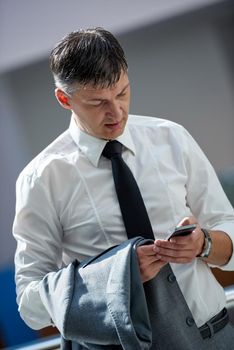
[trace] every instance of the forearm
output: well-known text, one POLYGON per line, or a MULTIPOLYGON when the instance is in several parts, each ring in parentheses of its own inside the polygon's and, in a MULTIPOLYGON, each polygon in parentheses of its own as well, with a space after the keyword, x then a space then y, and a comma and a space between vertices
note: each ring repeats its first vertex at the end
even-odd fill
POLYGON ((227 264, 231 257, 233 252, 233 245, 232 241, 229 236, 225 232, 221 231, 210 230, 210 234, 212 242, 212 248, 210 254, 208 258, 203 258, 203 260, 210 264, 212 264, 218 266, 222 266, 226 264, 227 264))
MULTIPOLYGON (((201 257, 201 255, 204 251, 205 245, 206 247, 205 236, 199 224, 197 224, 196 229, 190 234, 188 236, 174 237, 168 241, 166 240, 156 240, 154 250, 158 259, 172 263, 190 263, 193 259, 198 258, 209 264, 225 269, 233 269, 233 242, 230 235, 221 230, 209 230, 212 243, 211 244, 211 249, 207 258, 201 257)), ((188 225, 196 222, 196 218, 192 217, 185 217, 178 225, 188 225)))

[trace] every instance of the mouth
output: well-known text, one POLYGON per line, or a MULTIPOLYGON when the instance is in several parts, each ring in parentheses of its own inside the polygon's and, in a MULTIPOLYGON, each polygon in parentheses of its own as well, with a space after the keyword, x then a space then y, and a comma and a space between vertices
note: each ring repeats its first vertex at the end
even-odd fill
POLYGON ((115 123, 111 123, 105 124, 106 127, 111 130, 115 130, 119 128, 121 126, 121 122, 117 122, 115 123))

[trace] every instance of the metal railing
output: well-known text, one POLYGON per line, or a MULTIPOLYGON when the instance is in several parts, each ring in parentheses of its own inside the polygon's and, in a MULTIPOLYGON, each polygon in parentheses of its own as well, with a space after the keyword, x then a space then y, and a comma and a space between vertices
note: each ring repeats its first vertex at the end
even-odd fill
POLYGON ((31 342, 24 345, 24 344, 18 346, 2 349, 5 350, 55 350, 60 349, 60 344, 61 340, 60 336, 50 336, 43 339, 31 342))
POLYGON ((224 288, 227 301, 228 307, 233 307, 234 305, 234 284, 229 286, 228 286, 224 288))
POLYGON ((229 311, 230 321, 234 326, 234 284, 229 286, 228 286, 224 288, 227 302, 227 308, 229 311))

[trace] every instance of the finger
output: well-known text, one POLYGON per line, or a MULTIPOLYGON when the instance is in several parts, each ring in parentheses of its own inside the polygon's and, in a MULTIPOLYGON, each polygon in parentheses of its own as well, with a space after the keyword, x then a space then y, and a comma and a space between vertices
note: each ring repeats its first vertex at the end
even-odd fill
POLYGON ((155 255, 147 256, 139 256, 138 254, 138 259, 139 265, 144 266, 148 266, 154 263, 159 261, 161 257, 160 254, 153 254, 155 255))
MULTIPOLYGON (((176 243, 163 240, 157 240, 155 243, 155 256, 156 258, 166 262, 175 263, 187 263, 191 262, 197 255, 198 253, 197 245, 197 241, 195 238, 191 239, 189 239, 186 237, 177 237, 176 240, 179 240, 183 243, 176 243)), ((193 237, 196 237, 195 233, 193 237)))
POLYGON ((145 255, 143 256, 149 256, 153 255, 153 256, 155 255, 154 248, 154 244, 152 244, 150 245, 138 246, 136 250, 137 250, 137 254, 141 255, 141 256, 145 255))
POLYGON ((153 263, 147 266, 148 267, 143 266, 139 266, 140 268, 140 270, 142 282, 145 282, 155 277, 159 271, 160 271, 163 266, 167 264, 167 262, 159 260, 159 261, 153 263))
MULTIPOLYGON (((152 247, 150 251, 146 251, 145 249, 137 249, 137 254, 138 260, 140 265, 142 265, 146 266, 151 264, 159 260, 160 259, 160 255, 158 253, 157 257, 156 254, 153 250, 152 247)), ((144 247, 140 247, 138 248, 142 248, 144 247)))
POLYGON ((178 223, 177 227, 178 226, 183 226, 192 224, 196 224, 198 223, 198 219, 197 221, 196 217, 192 216, 188 216, 184 218, 178 223))
POLYGON ((182 264, 191 263, 193 261, 194 257, 174 257, 162 256, 160 260, 161 261, 165 261, 163 262, 169 263, 182 264))
MULTIPOLYGON (((178 240, 177 242, 177 238, 172 240, 172 238, 170 241, 166 240, 157 240, 155 241, 153 250, 156 252, 158 252, 160 248, 179 250, 183 249, 186 245, 187 246, 189 241, 186 238, 188 237, 182 237, 182 239, 183 240, 179 239, 178 240)), ((180 238, 181 238, 181 237, 177 237, 180 238)))
POLYGON ((168 241, 172 244, 175 245, 181 245, 179 246, 186 245, 193 244, 193 243, 196 239, 196 235, 192 235, 195 230, 190 234, 189 234, 186 236, 181 236, 173 237, 168 241))
POLYGON ((176 249, 178 250, 173 249, 159 248, 159 250, 157 254, 156 252, 156 257, 157 259, 160 255, 160 259, 164 259, 185 258, 192 258, 194 255, 194 250, 193 248, 189 249, 176 249))

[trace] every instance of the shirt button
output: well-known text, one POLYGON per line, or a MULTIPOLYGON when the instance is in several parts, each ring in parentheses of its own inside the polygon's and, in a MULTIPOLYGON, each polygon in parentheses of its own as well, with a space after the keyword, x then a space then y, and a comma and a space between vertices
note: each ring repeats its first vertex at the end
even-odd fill
POLYGON ((189 327, 193 326, 195 322, 193 318, 189 317, 187 317, 186 320, 186 322, 189 327))
POLYGON ((167 278, 170 283, 174 283, 176 280, 176 276, 173 274, 169 274, 167 277, 167 278))

